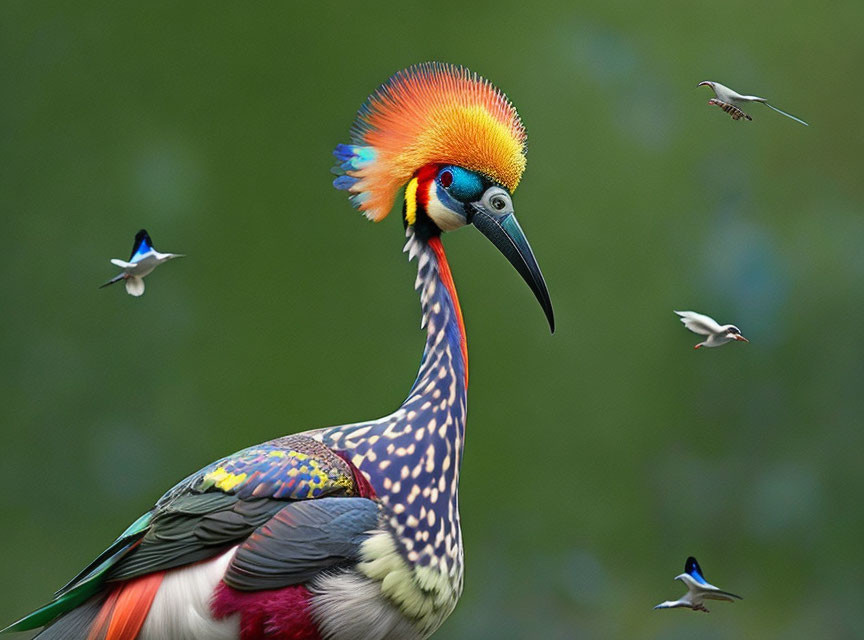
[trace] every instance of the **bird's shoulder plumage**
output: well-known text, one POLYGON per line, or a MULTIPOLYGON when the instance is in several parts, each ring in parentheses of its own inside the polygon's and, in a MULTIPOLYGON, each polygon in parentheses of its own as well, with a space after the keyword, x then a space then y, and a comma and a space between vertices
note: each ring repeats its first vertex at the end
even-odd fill
POLYGON ((332 449, 306 434, 296 434, 286 436, 247 448, 213 463, 186 479, 167 493, 157 505, 170 503, 175 494, 191 492, 200 493, 215 490, 245 498, 267 497, 293 500, 323 497, 327 495, 354 495, 355 481, 350 463, 332 449))

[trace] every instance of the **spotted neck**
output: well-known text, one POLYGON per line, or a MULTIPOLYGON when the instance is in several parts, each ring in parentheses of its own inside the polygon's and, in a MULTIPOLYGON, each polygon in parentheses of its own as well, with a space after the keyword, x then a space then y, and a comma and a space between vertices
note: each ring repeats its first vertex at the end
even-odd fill
POLYGON ((381 592, 422 631, 421 637, 427 637, 452 611, 463 588, 463 553, 458 499, 459 473, 463 454, 467 401, 467 360, 465 334, 461 312, 447 261, 438 237, 423 241, 409 225, 405 250, 419 263, 415 288, 420 292, 423 325, 428 334, 419 372, 407 398, 395 412, 378 420, 309 432, 331 448, 348 453, 353 464, 366 476, 381 505, 381 529, 362 544, 357 572, 380 583, 381 592))
POLYGON ((446 575, 454 592, 461 590, 462 552, 458 504, 458 486, 464 439, 467 402, 467 365, 465 335, 461 314, 447 261, 439 239, 422 240, 409 225, 405 250, 419 264, 415 288, 420 292, 423 325, 427 331, 427 340, 418 375, 407 398, 395 412, 378 420, 324 429, 318 435, 325 444, 350 454, 352 463, 366 475, 387 514, 387 520, 402 557, 413 567, 428 567, 446 575))
POLYGON ((418 258, 418 271, 415 287, 420 293, 422 315, 421 326, 427 329, 427 339, 419 371, 406 403, 441 376, 441 366, 448 367, 454 377, 461 379, 460 390, 463 396, 467 389, 468 373, 467 342, 462 313, 452 276, 440 238, 434 237, 425 242, 419 239, 410 226, 407 232, 408 240, 405 247, 410 259, 418 258))

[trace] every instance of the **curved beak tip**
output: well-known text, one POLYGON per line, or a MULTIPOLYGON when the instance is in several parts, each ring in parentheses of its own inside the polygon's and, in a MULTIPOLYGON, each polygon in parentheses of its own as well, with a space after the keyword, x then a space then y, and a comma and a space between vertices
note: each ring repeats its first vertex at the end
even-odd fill
POLYGON ((474 214, 473 225, 491 241, 516 269, 531 289, 542 308, 549 324, 550 330, 554 335, 555 327, 554 313, 546 284, 535 257, 524 233, 512 213, 496 214, 483 210, 479 210, 474 214))

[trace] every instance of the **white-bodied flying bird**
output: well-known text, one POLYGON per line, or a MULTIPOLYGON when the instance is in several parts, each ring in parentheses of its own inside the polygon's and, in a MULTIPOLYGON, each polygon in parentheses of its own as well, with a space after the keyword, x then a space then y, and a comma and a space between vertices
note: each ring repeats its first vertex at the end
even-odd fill
POLYGON ((709 337, 704 341, 695 345, 695 349, 702 347, 717 347, 734 340, 736 341, 749 342, 735 325, 721 325, 712 318, 708 316, 691 311, 674 311, 680 318, 685 327, 694 333, 709 337))
POLYGON ((742 107, 747 103, 759 102, 764 104, 773 110, 798 122, 806 126, 810 126, 806 122, 769 104, 765 98, 751 95, 744 95, 740 94, 728 87, 719 83, 711 81, 703 81, 696 86, 709 86, 713 91, 716 96, 708 101, 708 105, 717 105, 731 116, 735 121, 744 118, 747 120, 752 120, 751 116, 743 111, 742 107))
POLYGON ((698 611, 710 612, 702 603, 707 599, 734 602, 734 599, 744 599, 740 596, 719 589, 705 580, 700 567, 695 558, 691 556, 685 561, 685 572, 675 577, 675 580, 680 580, 686 585, 688 590, 686 594, 677 600, 673 601, 665 601, 655 606, 654 609, 677 608, 685 607, 698 611))
POLYGON ((111 259, 110 262, 123 270, 122 272, 101 286, 102 288, 123 280, 128 293, 133 296, 141 296, 145 289, 143 278, 151 273, 157 266, 174 258, 186 257, 182 254, 160 253, 155 249, 146 230, 141 229, 135 236, 132 252, 128 262, 118 259, 111 259))

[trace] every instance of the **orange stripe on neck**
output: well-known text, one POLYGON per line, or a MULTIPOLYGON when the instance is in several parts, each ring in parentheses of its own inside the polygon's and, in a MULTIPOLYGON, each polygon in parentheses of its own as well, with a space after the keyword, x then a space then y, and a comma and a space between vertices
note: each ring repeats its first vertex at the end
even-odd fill
POLYGON ((449 292, 456 314, 461 338, 460 343, 465 373, 465 383, 467 389, 468 379, 468 367, 467 340, 463 317, 451 271, 440 238, 434 237, 427 242, 437 257, 438 265, 438 270, 440 279, 449 292))

